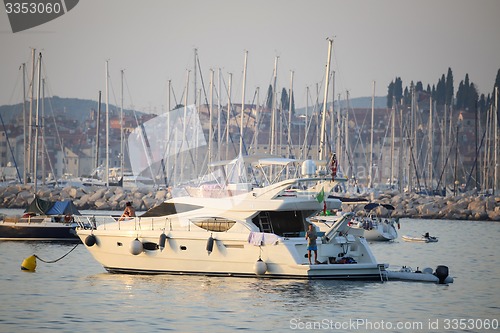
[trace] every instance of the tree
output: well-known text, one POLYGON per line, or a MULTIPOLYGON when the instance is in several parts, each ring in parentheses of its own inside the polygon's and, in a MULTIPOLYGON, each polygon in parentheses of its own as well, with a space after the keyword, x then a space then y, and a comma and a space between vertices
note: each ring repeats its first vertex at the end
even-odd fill
POLYGON ((272 109, 273 94, 273 90, 272 85, 269 85, 267 93, 266 102, 265 104, 268 109, 272 109))
POLYGON ((391 82, 388 87, 387 100, 387 108, 392 108, 393 104, 394 92, 394 81, 391 81, 391 82))
POLYGON ((281 98, 281 109, 284 110, 288 110, 289 108, 289 97, 286 89, 284 88, 282 89, 281 98))
POLYGON ((453 75, 452 72, 451 68, 448 68, 448 72, 446 77, 445 88, 445 102, 447 105, 451 105, 453 99, 454 93, 453 75))
POLYGON ((387 107, 391 109, 393 102, 394 99, 398 104, 403 96, 403 94, 402 81, 400 77, 396 77, 396 79, 389 84, 388 88, 387 103, 387 107))

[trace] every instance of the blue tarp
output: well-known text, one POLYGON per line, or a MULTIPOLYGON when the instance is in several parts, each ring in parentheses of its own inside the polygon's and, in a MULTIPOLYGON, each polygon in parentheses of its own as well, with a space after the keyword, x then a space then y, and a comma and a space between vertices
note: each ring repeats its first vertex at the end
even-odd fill
POLYGON ((55 202, 53 206, 47 211, 46 210, 45 214, 50 215, 64 215, 68 214, 73 215, 81 215, 80 213, 72 201, 68 200, 64 201, 61 201, 55 202))

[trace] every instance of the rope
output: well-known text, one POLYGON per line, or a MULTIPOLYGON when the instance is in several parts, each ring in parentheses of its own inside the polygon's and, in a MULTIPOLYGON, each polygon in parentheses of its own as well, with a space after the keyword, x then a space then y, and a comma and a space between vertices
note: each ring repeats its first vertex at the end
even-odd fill
POLYGON ((76 249, 76 247, 81 243, 77 243, 69 252, 65 254, 61 257, 55 260, 50 261, 44 260, 35 254, 34 256, 41 261, 47 263, 54 263, 62 259, 72 252, 72 251, 76 249))

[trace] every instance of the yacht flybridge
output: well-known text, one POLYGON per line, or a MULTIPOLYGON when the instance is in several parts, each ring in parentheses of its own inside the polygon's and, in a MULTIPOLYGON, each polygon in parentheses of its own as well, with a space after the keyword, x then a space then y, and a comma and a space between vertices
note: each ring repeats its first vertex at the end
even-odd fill
POLYGON ((329 188, 335 183, 329 179, 309 177, 282 181, 262 188, 255 188, 247 193, 220 198, 183 197, 170 199, 140 216, 127 220, 101 224, 94 230, 78 229, 77 233, 95 259, 110 273, 159 274, 182 274, 228 276, 255 276, 275 278, 336 279, 381 279, 384 274, 384 264, 378 264, 365 239, 349 233, 348 223, 353 216, 334 212, 340 208, 341 201, 318 194, 317 188, 329 188), (315 264, 309 264, 305 234, 311 223, 317 232, 318 260, 315 264))

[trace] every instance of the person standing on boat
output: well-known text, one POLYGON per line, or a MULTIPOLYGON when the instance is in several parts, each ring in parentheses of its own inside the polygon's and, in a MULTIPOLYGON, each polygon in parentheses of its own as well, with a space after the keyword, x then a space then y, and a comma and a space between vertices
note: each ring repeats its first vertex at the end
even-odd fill
POLYGON ((132 203, 130 202, 126 202, 126 206, 124 211, 119 220, 120 221, 131 217, 135 217, 136 216, 135 211, 136 210, 132 207, 132 203))
POLYGON ((312 264, 311 259, 311 251, 314 251, 315 261, 313 262, 318 263, 317 258, 317 246, 316 242, 317 236, 316 231, 313 225, 309 224, 308 230, 306 234, 306 238, 308 241, 308 248, 307 246, 308 254, 309 264, 312 264))

